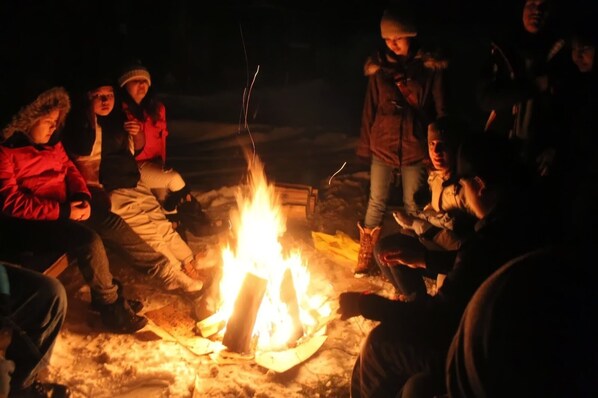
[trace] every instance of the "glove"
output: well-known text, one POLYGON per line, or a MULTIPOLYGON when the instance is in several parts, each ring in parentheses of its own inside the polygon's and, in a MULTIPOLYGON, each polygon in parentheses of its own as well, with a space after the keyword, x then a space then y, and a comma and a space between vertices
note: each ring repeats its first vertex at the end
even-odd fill
POLYGON ((341 315, 341 320, 345 320, 356 316, 361 315, 359 307, 359 302, 364 293, 358 292, 343 292, 339 297, 339 308, 336 312, 341 315))
POLYGON ((423 234, 432 226, 429 223, 419 219, 417 219, 413 221, 412 227, 414 231, 418 236, 423 234))

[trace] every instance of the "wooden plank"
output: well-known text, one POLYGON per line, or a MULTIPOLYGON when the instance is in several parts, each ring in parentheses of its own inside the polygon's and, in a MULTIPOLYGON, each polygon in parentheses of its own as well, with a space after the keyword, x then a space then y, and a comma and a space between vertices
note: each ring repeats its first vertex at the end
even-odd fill
POLYGON ((19 253, 9 254, 0 253, 0 259, 4 260, 9 263, 21 266, 30 270, 39 272, 45 275, 57 278, 69 265, 69 260, 67 254, 62 252, 45 252, 41 253, 27 252, 23 252, 19 253))
POLYGON ((64 253, 57 258, 55 262, 50 265, 43 273, 45 275, 57 278, 69 265, 68 255, 64 253))
POLYGON ((240 353, 248 353, 250 349, 252 334, 258 311, 266 291, 268 281, 253 274, 248 273, 245 277, 241 288, 236 299, 233 312, 227 324, 227 328, 222 341, 223 345, 227 346, 230 351, 240 353))
POLYGON ((317 201, 317 196, 318 190, 308 185, 296 184, 276 183, 275 188, 276 194, 279 196, 282 206, 297 205, 304 207, 307 219, 311 219, 314 214, 317 201))
POLYGON ((300 320, 300 315, 298 302, 295 287, 290 269, 286 269, 281 283, 280 296, 281 301, 286 304, 291 318, 292 319, 293 333, 287 343, 290 346, 294 346, 298 339, 302 337, 304 333, 304 330, 300 320))

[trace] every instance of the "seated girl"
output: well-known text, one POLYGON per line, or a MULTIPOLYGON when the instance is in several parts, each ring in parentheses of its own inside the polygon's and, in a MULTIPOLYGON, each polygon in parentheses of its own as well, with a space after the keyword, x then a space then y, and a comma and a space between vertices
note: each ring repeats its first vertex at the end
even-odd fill
POLYGON ((0 240, 5 248, 14 252, 33 251, 46 252, 60 250, 75 258, 80 271, 91 290, 92 304, 100 312, 103 323, 109 330, 119 333, 132 333, 144 327, 147 322, 146 318, 135 314, 110 272, 108 258, 101 238, 86 222, 90 217, 91 209, 90 204, 91 196, 84 179, 68 157, 61 143, 53 140, 55 131, 61 127, 70 108, 70 99, 63 87, 53 87, 45 90, 39 89, 29 98, 14 103, 23 106, 15 113, 10 122, 2 127, 0 150, 0 240))
POLYGON ((193 196, 182 177, 176 170, 165 167, 166 157, 166 141, 168 134, 165 106, 155 97, 151 88, 151 77, 149 72, 142 64, 137 63, 128 66, 123 70, 118 80, 123 109, 127 119, 124 127, 131 135, 140 135, 144 137, 145 144, 143 148, 135 157, 138 163, 143 184, 151 190, 166 189, 167 195, 162 202, 168 218, 184 229, 189 230, 193 235, 200 236, 216 233, 229 227, 221 221, 213 221, 202 211, 201 206, 193 196))
POLYGON ((83 121, 74 131, 79 131, 79 136, 71 134, 69 141, 69 150, 77 165, 87 177, 89 184, 101 187, 108 194, 110 210, 122 218, 138 236, 152 248, 163 255, 168 259, 168 264, 153 273, 171 287, 179 287, 188 293, 201 291, 202 283, 196 270, 196 257, 191 249, 175 230, 165 216, 157 199, 141 179, 134 153, 138 153, 143 147, 143 135, 129 132, 124 129, 124 116, 119 105, 115 107, 115 95, 113 87, 107 81, 97 81, 88 92, 86 103, 81 113, 83 121))

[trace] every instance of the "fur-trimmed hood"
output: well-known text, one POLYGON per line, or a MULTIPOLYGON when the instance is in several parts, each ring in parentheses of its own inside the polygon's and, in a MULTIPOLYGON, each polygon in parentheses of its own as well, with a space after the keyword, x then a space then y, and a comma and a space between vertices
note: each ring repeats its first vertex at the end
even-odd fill
POLYGON ((28 133, 35 122, 40 118, 58 108, 60 113, 57 125, 57 131, 62 127, 71 105, 69 96, 66 90, 62 87, 54 87, 40 93, 33 101, 22 106, 16 114, 14 114, 6 126, 2 126, 2 132, 0 141, 4 141, 11 137, 16 132, 28 133))
MULTIPOLYGON (((381 51, 368 57, 364 65, 364 76, 370 76, 376 73, 381 68, 388 67, 392 67, 393 62, 391 57, 387 51, 381 51)), ((421 60, 426 68, 433 70, 440 70, 448 68, 448 60, 439 54, 434 52, 424 51, 419 49, 413 58, 413 60, 421 60)))

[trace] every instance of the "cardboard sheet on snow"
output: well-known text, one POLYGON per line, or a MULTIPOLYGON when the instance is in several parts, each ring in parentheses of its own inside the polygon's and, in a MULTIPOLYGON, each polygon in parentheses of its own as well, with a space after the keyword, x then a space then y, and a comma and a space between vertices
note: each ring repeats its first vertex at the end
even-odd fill
POLYGON ((316 232, 312 231, 312 238, 315 248, 320 251, 330 254, 334 257, 349 261, 356 262, 358 258, 359 248, 359 243, 355 241, 349 236, 341 231, 337 231, 335 235, 326 234, 321 232, 316 232))
POLYGON ((152 321, 153 325, 149 326, 153 331, 164 339, 177 341, 180 344, 196 355, 205 355, 214 351, 214 343, 207 339, 195 335, 193 329, 195 325, 195 321, 188 315, 189 309, 183 303, 173 302, 163 307, 144 313, 145 316, 152 321))

